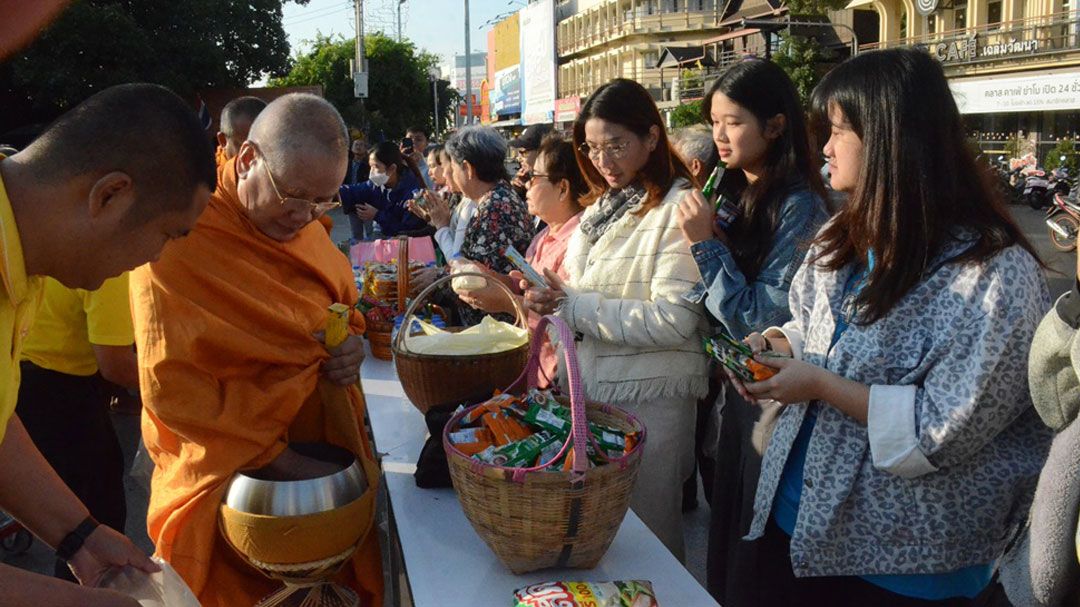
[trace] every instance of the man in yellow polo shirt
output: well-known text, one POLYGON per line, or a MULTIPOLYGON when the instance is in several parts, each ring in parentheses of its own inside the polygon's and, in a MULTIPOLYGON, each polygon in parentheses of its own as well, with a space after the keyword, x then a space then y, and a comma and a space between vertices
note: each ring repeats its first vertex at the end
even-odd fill
POLYGON ((130 540, 111 528, 98 525, 81 502, 60 479, 35 446, 15 413, 20 378, 20 357, 48 275, 70 288, 98 289, 105 280, 157 258, 168 241, 186 236, 203 210, 217 182, 212 145, 190 105, 159 85, 133 84, 112 87, 94 95, 62 116, 24 150, 0 161, 0 381, 0 508, 12 515, 64 558, 85 587, 0 564, 0 605, 7 607, 138 607, 138 601, 112 591, 92 588, 110 567, 130 565, 149 571, 157 568, 130 540))
MULTIPOLYGON (((128 289, 128 278, 128 273, 109 279, 97 290, 72 289, 51 278, 45 280, 43 301, 24 345, 17 413, 36 445, 65 483, 82 501, 97 521, 123 533, 126 516, 123 455, 109 412, 109 404, 115 384, 130 389, 138 389, 138 373, 128 289)), ((55 577, 76 581, 66 563, 58 559, 55 568, 55 577)))

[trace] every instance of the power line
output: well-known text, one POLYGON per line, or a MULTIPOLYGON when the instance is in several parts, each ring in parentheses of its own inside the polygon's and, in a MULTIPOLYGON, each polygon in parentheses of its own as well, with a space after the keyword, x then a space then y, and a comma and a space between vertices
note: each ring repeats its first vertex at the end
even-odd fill
POLYGON ((353 5, 352 0, 337 5, 306 11, 292 15, 287 20, 283 20, 283 26, 289 26, 320 18, 328 17, 337 12, 347 9, 352 9, 353 5))

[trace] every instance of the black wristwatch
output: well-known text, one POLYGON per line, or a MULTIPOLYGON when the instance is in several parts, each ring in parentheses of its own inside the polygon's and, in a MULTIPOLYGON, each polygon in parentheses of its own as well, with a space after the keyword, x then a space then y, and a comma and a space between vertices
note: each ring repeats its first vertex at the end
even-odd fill
POLYGON ((70 561, 83 546, 85 542, 89 537, 100 525, 92 516, 88 516, 71 532, 63 538, 56 550, 57 557, 65 562, 70 561))

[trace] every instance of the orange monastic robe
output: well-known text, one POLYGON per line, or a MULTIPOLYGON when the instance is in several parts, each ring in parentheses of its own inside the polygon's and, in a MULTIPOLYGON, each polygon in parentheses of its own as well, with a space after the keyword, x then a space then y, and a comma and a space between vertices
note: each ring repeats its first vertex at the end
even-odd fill
MULTIPOLYGON (((132 272, 131 287, 144 409, 142 428, 147 449, 155 464, 147 527, 159 555, 171 563, 196 593, 204 607, 247 607, 281 586, 250 567, 236 555, 220 533, 217 520, 226 485, 238 470, 257 468, 273 460, 290 440, 321 440, 347 447, 370 463, 375 460, 363 428, 365 402, 360 387, 331 388, 319 378, 320 365, 329 355, 312 334, 325 326, 328 305, 337 301, 353 306, 358 296, 349 264, 316 221, 308 225, 291 242, 279 243, 264 236, 247 220, 238 201, 235 162, 222 169, 219 187, 190 235, 167 248, 161 260, 132 272)), ((382 605, 381 562, 376 533, 370 531, 351 562, 338 578, 360 594, 363 605, 382 605)), ((363 318, 354 312, 350 329, 355 333, 363 330, 363 318)), ((374 491, 378 481, 369 464, 369 491, 374 491)))

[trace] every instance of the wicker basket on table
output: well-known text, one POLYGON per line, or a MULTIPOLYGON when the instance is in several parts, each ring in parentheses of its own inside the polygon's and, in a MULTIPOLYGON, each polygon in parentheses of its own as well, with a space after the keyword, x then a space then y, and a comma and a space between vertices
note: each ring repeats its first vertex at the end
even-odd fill
POLYGON ((377 284, 371 284, 365 281, 365 290, 370 293, 378 300, 396 304, 389 320, 382 320, 376 321, 366 317, 365 334, 369 341, 373 358, 390 361, 393 357, 391 343, 394 326, 393 316, 405 309, 405 303, 409 290, 409 264, 408 239, 404 237, 398 237, 398 244, 396 288, 389 289, 377 284))
POLYGON ((573 335, 562 320, 546 315, 537 329, 529 360, 530 369, 538 365, 539 347, 549 322, 557 328, 564 348, 570 388, 569 404, 572 414, 572 431, 566 443, 552 461, 558 461, 572 444, 575 454, 587 454, 586 441, 594 441, 587 424, 589 420, 627 432, 638 432, 641 440, 628 454, 592 468, 588 467, 588 457, 575 456, 571 471, 544 470, 550 461, 531 468, 508 468, 483 463, 464 454, 449 439, 471 408, 456 414, 445 426, 443 440, 453 483, 466 516, 476 531, 504 565, 516 574, 552 567, 589 569, 596 566, 611 544, 624 518, 640 465, 646 438, 646 428, 635 416, 612 406, 586 402, 581 385, 573 335))
MULTIPOLYGON (((436 407, 454 407, 464 403, 472 403, 490 398, 494 390, 511 384, 524 370, 528 361, 529 342, 513 349, 489 354, 459 355, 418 354, 407 350, 405 330, 399 330, 393 345, 394 360, 399 380, 407 397, 424 414, 436 407)), ((436 280, 416 297, 404 314, 402 327, 410 326, 412 316, 423 301, 442 285, 456 277, 473 276, 484 278, 502 289, 514 303, 517 327, 527 330, 527 314, 508 288, 499 281, 483 274, 464 272, 436 280)), ((448 331, 458 331, 460 327, 452 327, 448 331)))

